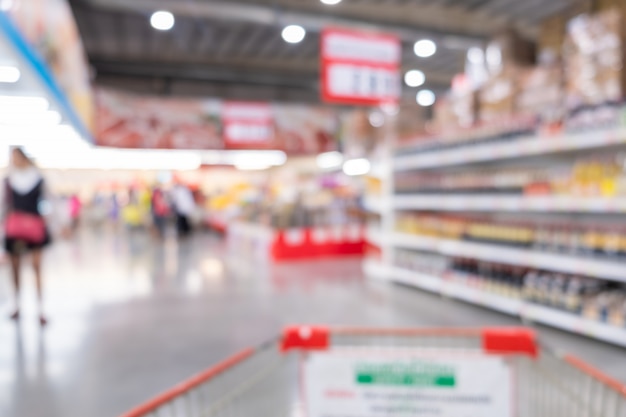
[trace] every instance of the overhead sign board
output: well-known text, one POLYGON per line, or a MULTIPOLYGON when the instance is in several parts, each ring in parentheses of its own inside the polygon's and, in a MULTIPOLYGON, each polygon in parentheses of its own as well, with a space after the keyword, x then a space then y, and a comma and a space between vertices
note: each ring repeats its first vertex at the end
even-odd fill
POLYGON ((222 116, 224 140, 225 145, 230 148, 245 147, 266 147, 273 143, 274 136, 272 107, 269 103, 255 102, 225 102, 222 111, 222 116))
POLYGON ((374 105, 391 102, 395 102, 399 99, 401 90, 400 78, 401 46, 399 39, 393 36, 359 31, 332 28, 324 30, 321 37, 322 97, 325 102, 352 104, 374 105))

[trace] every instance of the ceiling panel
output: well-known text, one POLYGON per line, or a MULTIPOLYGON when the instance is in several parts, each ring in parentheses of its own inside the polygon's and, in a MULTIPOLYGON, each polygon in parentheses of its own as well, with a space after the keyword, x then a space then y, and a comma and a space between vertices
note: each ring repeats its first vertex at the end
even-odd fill
MULTIPOLYGON (((374 28, 399 35, 403 42, 403 69, 418 68, 427 74, 428 86, 439 89, 448 85, 454 74, 462 70, 465 51, 469 46, 480 44, 492 34, 509 24, 520 26, 527 37, 535 36, 540 21, 571 6, 576 0, 348 0, 331 7, 323 5, 317 0, 212 0, 70 0, 90 59, 100 79, 111 83, 115 77, 157 79, 161 82, 149 82, 141 85, 157 85, 156 92, 171 93, 174 89, 162 87, 184 81, 185 88, 175 90, 189 92, 189 83, 235 83, 262 85, 272 91, 268 96, 276 97, 276 89, 283 91, 283 96, 301 98, 308 92, 310 101, 318 100, 317 81, 319 74, 319 31, 327 25, 339 24, 357 28, 374 28), (150 11, 163 8, 175 9, 176 25, 171 32, 154 31, 149 24, 150 11), (299 23, 307 28, 307 36, 302 43, 295 45, 285 43, 281 37, 282 27, 288 23, 299 23), (412 51, 413 41, 427 36, 437 41, 439 48, 435 56, 425 59, 416 57, 412 51), (226 82, 220 70, 232 74, 226 82), (299 91, 288 95, 288 89, 299 91), (276 80, 290 80, 281 84, 276 80)), ((203 91, 217 91, 206 86, 203 91)))

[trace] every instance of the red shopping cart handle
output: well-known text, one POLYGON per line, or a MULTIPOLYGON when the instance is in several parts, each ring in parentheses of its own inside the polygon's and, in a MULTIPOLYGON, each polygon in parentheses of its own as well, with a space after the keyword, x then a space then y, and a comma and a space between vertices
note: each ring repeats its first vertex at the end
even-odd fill
POLYGON ((505 355, 509 354, 526 355, 537 358, 539 351, 536 334, 533 330, 521 327, 484 328, 480 329, 436 328, 414 329, 383 329, 361 328, 332 328, 321 326, 308 326, 290 326, 284 330, 280 349, 284 352, 293 350, 312 351, 326 350, 330 347, 331 334, 342 335, 365 336, 435 336, 439 335, 458 336, 476 336, 482 338, 482 345, 484 352, 491 354, 505 355))

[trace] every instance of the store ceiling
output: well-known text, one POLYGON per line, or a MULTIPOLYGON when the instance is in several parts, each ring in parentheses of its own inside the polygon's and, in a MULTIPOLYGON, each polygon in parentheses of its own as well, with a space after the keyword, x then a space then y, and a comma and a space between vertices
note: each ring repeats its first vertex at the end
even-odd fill
MULTIPOLYGON (((375 28, 397 34, 403 41, 403 70, 417 68, 426 73, 428 88, 445 89, 454 74, 462 70, 466 48, 482 41, 508 25, 514 25, 530 38, 536 36, 541 20, 567 9, 577 0, 346 0, 335 6, 324 5, 317 0, 70 0, 91 62, 97 75, 96 83, 147 93, 200 96, 218 96, 227 98, 315 102, 319 96, 319 31, 329 25, 369 29, 375 28), (170 32, 155 31, 148 22, 151 13, 162 8, 176 15, 176 25, 170 32), (281 29, 292 22, 307 28, 307 36, 301 44, 286 44, 281 37, 281 29), (425 37, 435 40, 440 48, 432 58, 417 58, 411 49, 415 41, 425 37)), ((414 100, 415 91, 405 87, 406 100, 414 100)))

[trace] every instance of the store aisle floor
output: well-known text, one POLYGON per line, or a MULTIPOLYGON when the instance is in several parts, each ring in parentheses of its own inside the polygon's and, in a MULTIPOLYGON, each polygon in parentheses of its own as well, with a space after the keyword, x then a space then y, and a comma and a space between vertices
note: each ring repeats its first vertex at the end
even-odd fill
MULTIPOLYGON (((227 255, 219 239, 205 235, 177 244, 174 240, 161 243, 141 234, 131 236, 109 232, 86 233, 72 241, 57 243, 46 257, 46 301, 51 323, 43 332, 36 324, 32 275, 27 273, 23 300, 25 316, 18 327, 6 319, 0 320, 0 416, 12 417, 113 417, 242 348, 266 340, 288 323, 315 323, 374 326, 463 326, 520 324, 515 319, 486 310, 405 288, 364 282, 358 259, 306 262, 270 267, 250 264, 240 257, 227 255)), ((621 380, 626 382, 626 350, 543 327, 541 333, 545 343, 576 353, 621 380)), ((5 265, 0 282, 0 313, 6 318, 10 308, 8 271, 5 265)))

